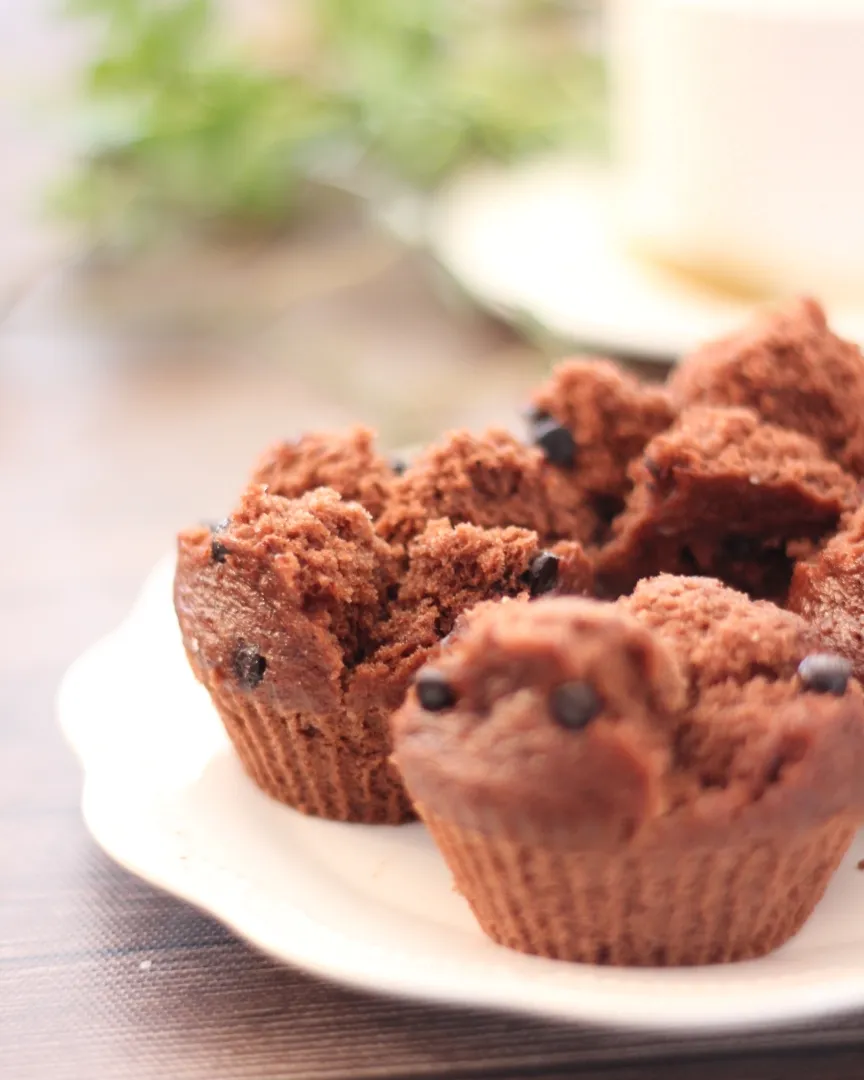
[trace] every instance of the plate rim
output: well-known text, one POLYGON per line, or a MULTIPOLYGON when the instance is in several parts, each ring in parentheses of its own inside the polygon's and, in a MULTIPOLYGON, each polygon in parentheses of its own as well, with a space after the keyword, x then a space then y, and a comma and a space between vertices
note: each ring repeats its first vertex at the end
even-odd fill
MULTIPOLYGON (((701 343, 740 329, 760 306, 779 302, 783 297, 751 299, 724 292, 638 256, 623 242, 610 206, 619 177, 614 162, 557 153, 536 155, 513 167, 488 164, 465 168, 430 198, 425 217, 425 244, 436 262, 476 303, 516 324, 534 325, 577 351, 596 351, 670 368, 701 343), (675 305, 674 318, 666 314, 659 325, 625 317, 597 320, 588 308, 568 307, 566 314, 555 304, 531 295, 523 274, 503 280, 487 270, 491 254, 486 248, 486 266, 481 268, 465 237, 474 237, 483 235, 486 246, 492 233, 500 235, 502 208, 498 205, 493 229, 486 225, 477 232, 476 209, 482 200, 487 207, 506 201, 506 215, 511 224, 524 219, 525 207, 539 205, 536 195, 526 198, 523 185, 536 184, 538 176, 546 186, 544 196, 555 195, 558 182, 575 183, 572 205, 590 210, 597 232, 584 250, 602 252, 614 265, 617 285, 632 273, 640 280, 639 295, 647 300, 659 286, 667 301, 675 305)), ((841 335, 864 342, 864 296, 856 303, 828 303, 831 326, 841 335)), ((525 256, 517 251, 511 265, 526 264, 525 256)), ((494 261, 500 272, 502 258, 496 250, 494 261)), ((613 293, 608 282, 603 295, 613 293)), ((577 244, 567 251, 582 251, 577 244)))

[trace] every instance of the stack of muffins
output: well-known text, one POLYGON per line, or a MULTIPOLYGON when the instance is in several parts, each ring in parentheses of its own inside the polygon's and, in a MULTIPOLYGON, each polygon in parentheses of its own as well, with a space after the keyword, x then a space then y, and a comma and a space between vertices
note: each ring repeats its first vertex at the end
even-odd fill
POLYGON ((704 347, 681 363, 665 387, 644 386, 605 359, 565 360, 531 398, 525 442, 502 430, 449 433, 409 463, 385 459, 368 430, 310 435, 267 451, 229 519, 181 533, 174 599, 189 663, 210 694, 244 767, 263 791, 303 812, 346 822, 397 825, 420 814, 484 931, 503 945, 549 957, 595 963, 650 965, 714 963, 763 955, 795 934, 817 903, 864 818, 864 510, 864 361, 857 347, 833 335, 818 304, 803 300, 761 316, 742 333, 704 347))

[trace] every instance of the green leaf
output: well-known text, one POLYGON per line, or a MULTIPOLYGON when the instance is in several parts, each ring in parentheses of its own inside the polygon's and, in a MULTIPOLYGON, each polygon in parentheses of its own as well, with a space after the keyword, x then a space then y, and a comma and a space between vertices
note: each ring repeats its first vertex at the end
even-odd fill
POLYGON ((294 0, 313 20, 314 48, 279 70, 263 69, 226 50, 213 0, 66 0, 70 16, 92 21, 102 33, 100 50, 82 76, 82 111, 90 145, 68 187, 67 211, 88 221, 97 231, 173 227, 181 220, 221 219, 276 224, 291 218, 303 183, 336 146, 359 147, 373 168, 419 187, 430 186, 476 157, 506 160, 553 146, 601 147, 603 86, 600 63, 566 38, 575 14, 560 0, 374 0, 294 0))

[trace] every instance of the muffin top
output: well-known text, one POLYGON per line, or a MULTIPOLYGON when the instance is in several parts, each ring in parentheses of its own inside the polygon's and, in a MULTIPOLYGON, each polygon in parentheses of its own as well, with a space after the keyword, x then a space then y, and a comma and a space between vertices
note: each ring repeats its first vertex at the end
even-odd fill
POLYGON ((393 719, 395 759, 419 807, 471 828, 580 849, 602 849, 626 843, 651 843, 670 828, 703 835, 706 844, 740 820, 755 829, 766 819, 773 829, 864 805, 864 699, 844 660, 821 653, 804 620, 708 580, 665 576, 645 584, 637 596, 611 604, 570 597, 477 608, 432 665, 421 670, 405 702, 393 719))
POLYGON ((592 568, 579 543, 566 540, 547 550, 533 531, 512 527, 491 529, 440 519, 430 522, 399 556, 377 535, 368 510, 324 487, 294 499, 272 494, 264 485, 250 484, 230 518, 212 527, 199 526, 180 533, 174 602, 193 670, 209 682, 226 682, 237 692, 277 696, 283 708, 312 709, 339 716, 338 727, 362 749, 363 733, 372 722, 383 726, 387 713, 400 703, 411 675, 438 646, 464 611, 484 600, 591 590, 592 568))
POLYGON ((826 543, 822 549, 807 559, 800 560, 795 567, 789 591, 788 606, 814 626, 827 646, 852 661, 856 677, 864 679, 864 558, 864 507, 849 519, 846 527, 826 543))
POLYGON ((750 406, 769 422, 799 431, 818 441, 826 454, 860 477, 864 474, 864 360, 857 345, 844 341, 829 329, 823 309, 813 299, 800 299, 784 306, 759 313, 744 330, 702 347, 684 359, 670 378, 669 387, 673 401, 680 407, 696 404, 750 406))
POLYGON ((639 579, 663 571, 714 576, 754 594, 783 600, 795 557, 810 544, 835 530, 842 516, 856 507, 860 496, 854 478, 825 457, 817 442, 799 433, 762 421, 753 410, 701 406, 683 411, 673 426, 653 438, 630 470, 635 485, 623 513, 614 522, 611 539, 598 556, 598 577, 612 595, 631 590, 639 579))
POLYGON ((585 357, 565 360, 555 365, 549 378, 531 394, 531 409, 528 415, 530 437, 541 446, 555 435, 555 425, 563 426, 572 441, 572 469, 579 484, 592 498, 601 497, 612 510, 629 488, 628 466, 653 436, 669 426, 674 418, 674 409, 664 388, 644 384, 609 360, 585 357))
POLYGON ((439 442, 423 451, 392 486, 390 499, 378 522, 379 534, 392 543, 404 545, 421 532, 429 520, 446 516, 453 524, 466 523, 487 527, 515 526, 533 530, 545 545, 564 539, 588 541, 597 530, 597 519, 567 462, 537 448, 525 446, 505 430, 493 429, 478 437, 466 431, 451 432, 439 442))
POLYGON ((511 598, 529 598, 560 593, 585 595, 592 590, 592 567, 578 542, 563 542, 544 550, 534 532, 514 527, 488 529, 464 523, 453 526, 446 518, 431 522, 408 546, 405 571, 392 590, 386 616, 373 630, 367 657, 350 679, 349 694, 356 708, 391 711, 401 703, 411 675, 451 636, 464 614, 483 602, 498 603, 511 598))
POLYGON ((346 503, 333 490, 318 489, 295 501, 271 494, 261 485, 248 487, 230 518, 211 529, 199 526, 182 532, 178 540, 178 560, 174 591, 175 605, 191 666, 201 680, 239 692, 277 698, 285 707, 329 713, 340 708, 342 672, 362 655, 371 634, 384 615, 389 590, 395 579, 397 564, 388 546, 375 535, 369 513, 357 503, 346 503))
POLYGON ((319 487, 330 487, 346 500, 359 502, 374 517, 379 516, 385 507, 396 473, 386 459, 375 450, 375 434, 368 428, 357 426, 343 432, 316 432, 304 434, 298 440, 275 443, 263 453, 253 472, 252 483, 266 485, 270 494, 296 498, 319 487))

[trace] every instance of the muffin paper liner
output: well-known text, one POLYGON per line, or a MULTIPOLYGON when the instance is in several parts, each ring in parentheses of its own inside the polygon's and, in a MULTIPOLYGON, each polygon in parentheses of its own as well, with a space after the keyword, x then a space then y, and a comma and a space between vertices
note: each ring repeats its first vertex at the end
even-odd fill
POLYGON ((548 848, 511 837, 477 832, 453 823, 420 806, 420 812, 484 932, 495 941, 516 950, 550 958, 597 964, 640 966, 673 966, 710 964, 759 957, 780 946, 803 927, 856 834, 858 822, 843 814, 798 832, 752 836, 743 828, 724 845, 667 850, 628 848, 619 852, 583 852, 548 848))
POLYGON ((264 792, 304 813, 333 820, 371 824, 400 824, 416 817, 396 769, 388 760, 389 748, 382 746, 360 755, 353 747, 341 745, 327 728, 333 724, 329 717, 319 723, 311 713, 306 724, 298 724, 297 714, 283 715, 269 702, 260 702, 250 693, 233 693, 224 685, 208 688, 230 738, 247 773, 264 792))

